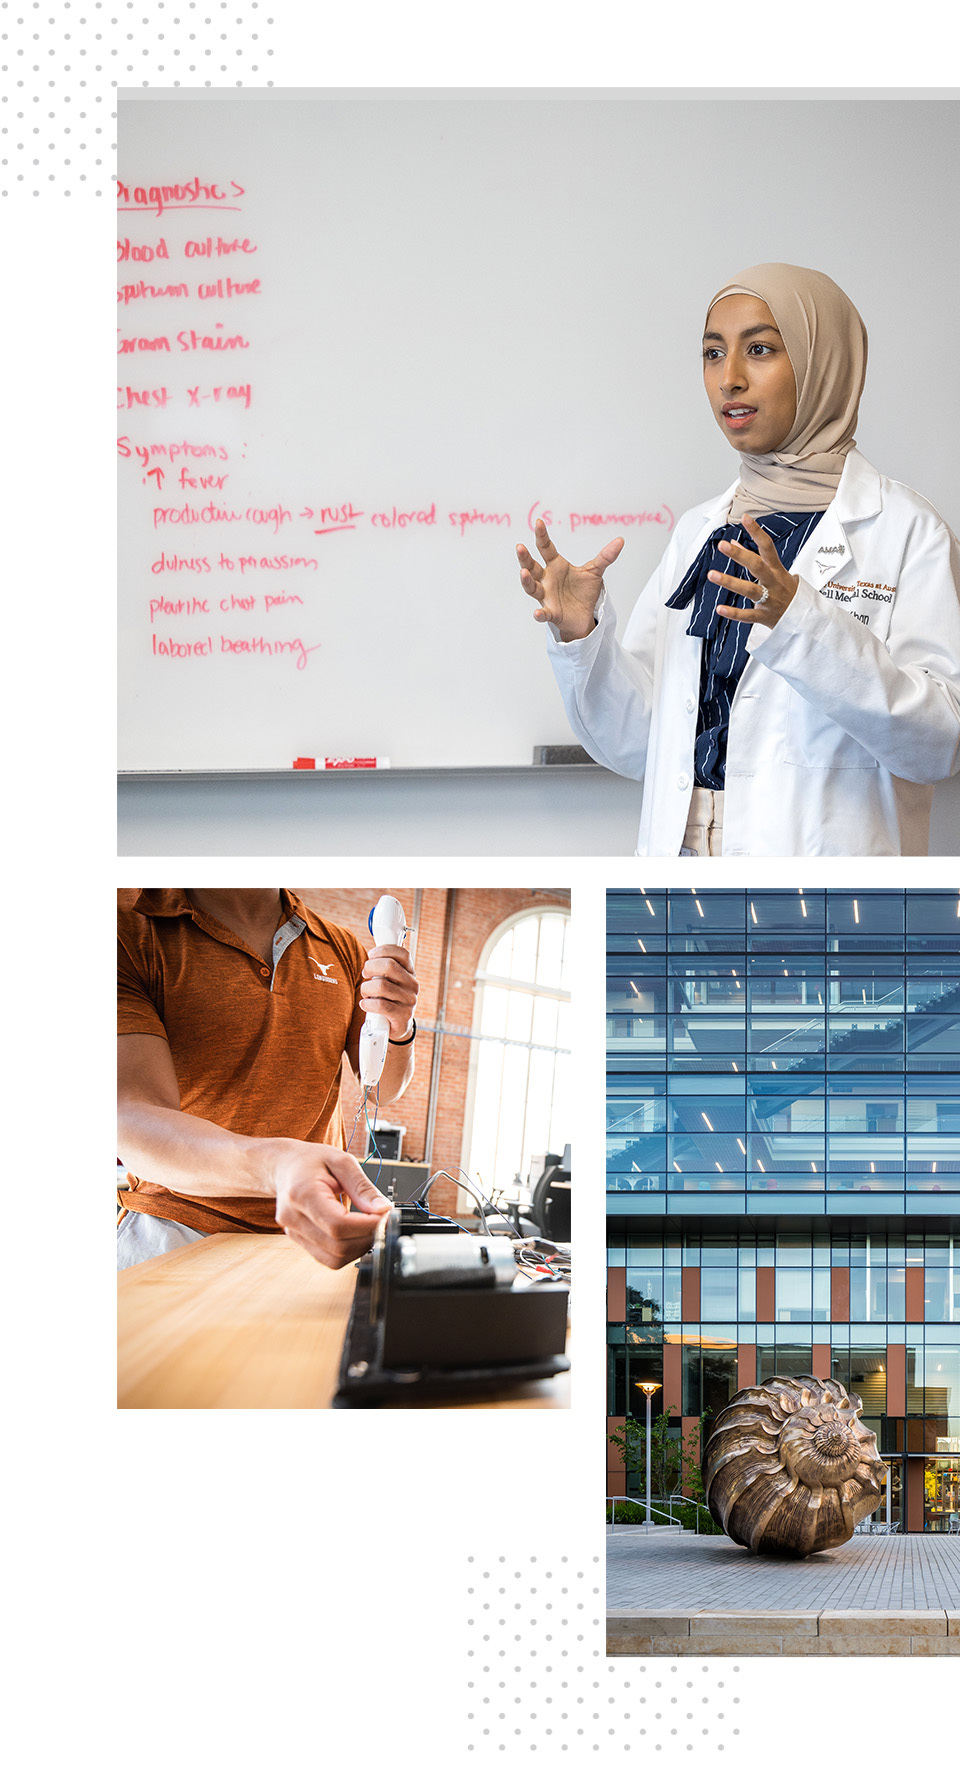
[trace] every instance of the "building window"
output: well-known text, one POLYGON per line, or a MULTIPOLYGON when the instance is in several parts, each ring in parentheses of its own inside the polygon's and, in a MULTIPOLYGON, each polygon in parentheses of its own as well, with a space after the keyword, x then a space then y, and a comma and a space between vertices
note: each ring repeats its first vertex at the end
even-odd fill
POLYGON ((528 1179, 532 1162, 551 1152, 562 1155, 570 1139, 569 1051, 570 1047, 569 914, 554 909, 520 913, 496 929, 483 950, 477 971, 469 1085, 464 1140, 464 1167, 491 1194, 500 1191, 529 1200, 528 1179))

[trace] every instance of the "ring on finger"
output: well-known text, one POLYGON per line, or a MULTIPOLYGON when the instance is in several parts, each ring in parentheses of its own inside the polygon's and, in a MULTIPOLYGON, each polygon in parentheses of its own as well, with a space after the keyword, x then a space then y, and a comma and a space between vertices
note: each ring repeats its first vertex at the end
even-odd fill
POLYGON ((768 590, 764 589, 753 599, 754 607, 759 607, 765 605, 769 599, 769 594, 768 590))

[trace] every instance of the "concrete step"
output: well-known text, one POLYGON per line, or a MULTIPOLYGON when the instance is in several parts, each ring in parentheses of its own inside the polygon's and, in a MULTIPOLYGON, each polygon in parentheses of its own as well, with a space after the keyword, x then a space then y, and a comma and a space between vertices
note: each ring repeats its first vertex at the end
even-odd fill
POLYGON ((663 1536, 678 1535, 684 1532, 680 1524, 642 1524, 617 1522, 613 1524, 607 1523, 608 1530, 613 1527, 618 1534, 636 1533, 645 1536, 663 1536))
POLYGON ((607 1656, 813 1656, 960 1656, 960 1612, 942 1609, 860 1610, 702 1610, 694 1613, 619 1609, 607 1616, 607 1656))

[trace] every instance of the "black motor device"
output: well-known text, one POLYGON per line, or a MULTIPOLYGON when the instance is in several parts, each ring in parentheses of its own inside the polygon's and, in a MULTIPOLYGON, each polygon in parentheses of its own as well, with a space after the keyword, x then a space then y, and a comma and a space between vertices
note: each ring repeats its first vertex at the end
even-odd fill
POLYGON ((379 1224, 373 1248, 358 1264, 358 1278, 343 1350, 335 1407, 364 1406, 416 1395, 446 1394, 546 1378, 570 1367, 564 1352, 569 1292, 566 1282, 532 1274, 520 1266, 509 1236, 465 1233, 449 1221, 417 1204, 392 1209, 379 1224))

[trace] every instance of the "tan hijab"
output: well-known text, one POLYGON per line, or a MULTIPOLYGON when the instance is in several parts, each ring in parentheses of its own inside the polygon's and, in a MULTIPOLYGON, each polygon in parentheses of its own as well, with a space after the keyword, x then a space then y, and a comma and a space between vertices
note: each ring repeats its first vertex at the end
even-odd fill
POLYGON ((834 497, 847 453, 853 448, 859 401, 865 378, 868 339, 862 319, 843 291, 824 273, 785 264, 773 263, 751 267, 723 286, 711 299, 707 314, 724 295, 753 294, 767 304, 782 335, 797 385, 797 410, 792 428, 776 453, 741 456, 740 480, 730 508, 729 520, 778 510, 809 511, 826 509, 834 497))

